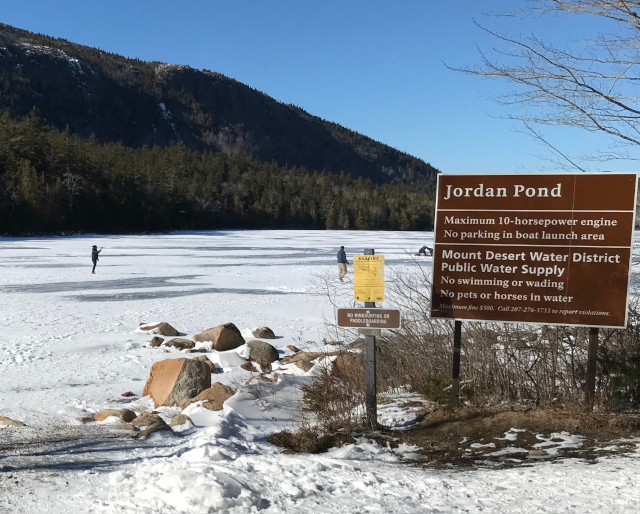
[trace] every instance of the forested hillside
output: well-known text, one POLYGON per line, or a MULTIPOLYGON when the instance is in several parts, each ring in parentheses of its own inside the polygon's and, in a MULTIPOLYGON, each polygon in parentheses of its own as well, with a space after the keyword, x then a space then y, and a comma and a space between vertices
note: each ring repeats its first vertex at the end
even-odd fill
POLYGON ((182 144, 186 148, 201 152, 220 152, 228 157, 275 163, 282 167, 299 167, 316 172, 344 173, 355 178, 362 177, 379 184, 409 185, 418 190, 433 192, 437 170, 425 162, 350 130, 312 115, 295 106, 284 104, 240 82, 211 71, 128 58, 66 41, 28 32, 0 23, 0 108, 8 109, 13 116, 24 117, 33 109, 51 126, 87 138, 93 135, 99 143, 121 143, 124 147, 136 148, 182 144))
POLYGON ((432 227, 433 196, 410 187, 372 184, 371 180, 326 172, 312 172, 299 167, 286 167, 222 153, 193 151, 181 142, 165 147, 129 148, 120 143, 101 143, 95 136, 85 139, 66 130, 59 130, 48 125, 34 112, 23 118, 13 118, 6 109, 0 116, 0 234, 71 231, 123 232, 152 231, 171 229, 204 229, 250 227, 258 228, 427 229, 432 227))

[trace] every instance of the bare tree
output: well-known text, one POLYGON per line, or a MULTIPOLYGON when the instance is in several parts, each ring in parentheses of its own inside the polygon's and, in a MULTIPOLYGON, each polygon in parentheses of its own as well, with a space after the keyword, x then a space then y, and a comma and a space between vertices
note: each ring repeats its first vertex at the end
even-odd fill
POLYGON ((78 195, 82 187, 82 177, 81 175, 69 172, 65 172, 63 176, 63 183, 66 188, 67 192, 67 199, 69 210, 73 212, 74 197, 78 195))
POLYGON ((601 152, 594 158, 603 159, 630 158, 629 150, 640 143, 640 98, 637 87, 640 81, 640 1, 624 0, 530 0, 530 8, 518 15, 561 16, 579 16, 584 18, 585 35, 580 42, 557 42, 545 41, 533 35, 527 38, 512 38, 478 25, 500 44, 490 55, 481 51, 482 64, 474 68, 452 68, 459 71, 490 78, 504 79, 515 86, 514 91, 499 100, 513 107, 509 118, 524 122, 526 130, 549 147, 572 166, 580 168, 578 164, 549 142, 532 126, 539 125, 568 126, 606 134, 615 142, 612 151, 601 152))

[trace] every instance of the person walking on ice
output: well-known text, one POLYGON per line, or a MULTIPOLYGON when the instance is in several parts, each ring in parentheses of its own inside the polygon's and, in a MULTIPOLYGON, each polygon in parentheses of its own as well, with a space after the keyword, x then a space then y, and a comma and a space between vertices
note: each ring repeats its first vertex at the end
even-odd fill
POLYGON ((342 245, 337 253, 338 278, 342 282, 344 277, 347 273, 347 265, 348 263, 344 249, 342 245))
POLYGON ((95 274, 95 270, 97 263, 99 259, 99 254, 102 250, 102 248, 98 250, 96 245, 92 245, 92 259, 93 265, 92 274, 95 274))

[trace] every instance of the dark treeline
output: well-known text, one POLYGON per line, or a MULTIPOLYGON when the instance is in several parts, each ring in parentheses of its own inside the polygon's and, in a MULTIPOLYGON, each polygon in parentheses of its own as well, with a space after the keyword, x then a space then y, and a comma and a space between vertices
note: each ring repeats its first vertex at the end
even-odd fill
POLYGON ((102 232, 107 233, 195 229, 245 228, 366 229, 412 230, 433 228, 433 196, 405 187, 373 184, 364 178, 355 179, 345 174, 313 173, 301 168, 291 168, 215 153, 195 152, 180 144, 163 147, 132 149, 117 143, 100 144, 95 137, 86 139, 48 126, 34 113, 18 120, 5 111, 0 114, 0 233, 13 235, 40 232, 102 232))

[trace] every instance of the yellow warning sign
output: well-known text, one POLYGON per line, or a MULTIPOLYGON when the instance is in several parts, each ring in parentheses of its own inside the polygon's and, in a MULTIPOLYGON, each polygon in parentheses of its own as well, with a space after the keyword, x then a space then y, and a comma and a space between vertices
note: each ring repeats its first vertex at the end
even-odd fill
POLYGON ((354 290, 354 300, 360 302, 380 302, 384 301, 384 255, 353 255, 353 262, 354 290))

